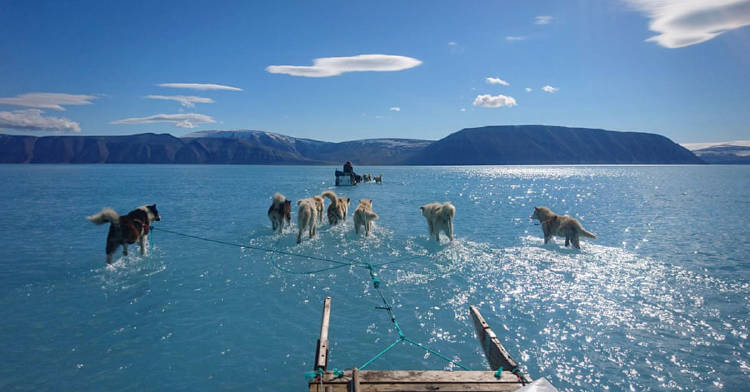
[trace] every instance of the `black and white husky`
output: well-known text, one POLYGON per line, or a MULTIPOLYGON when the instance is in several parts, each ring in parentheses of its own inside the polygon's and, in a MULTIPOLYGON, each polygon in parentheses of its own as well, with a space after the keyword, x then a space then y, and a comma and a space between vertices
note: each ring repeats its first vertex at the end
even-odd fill
POLYGON ((112 208, 104 208, 102 211, 95 215, 87 217, 88 220, 99 225, 108 222, 110 223, 106 244, 106 260, 109 265, 112 261, 112 256, 117 247, 121 245, 123 249, 123 255, 128 255, 127 246, 136 242, 140 244, 141 255, 146 255, 146 242, 151 222, 160 221, 160 217, 155 204, 139 207, 124 216, 119 216, 112 208))

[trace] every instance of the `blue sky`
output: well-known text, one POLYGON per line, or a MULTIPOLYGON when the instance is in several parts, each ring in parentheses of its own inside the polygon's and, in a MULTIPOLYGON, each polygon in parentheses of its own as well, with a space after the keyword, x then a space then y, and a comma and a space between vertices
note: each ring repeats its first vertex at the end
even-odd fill
POLYGON ((355 2, 221 2, 59 2, 4 1, 0 9, 0 127, 2 133, 108 135, 150 132, 180 134, 209 129, 256 129, 330 141, 385 137, 438 139, 465 127, 513 124, 542 124, 656 132, 682 143, 750 139, 750 0, 685 1, 681 0, 594 0, 590 1, 492 1, 470 2, 399 1, 355 2), (321 65, 310 69, 317 58, 321 65))

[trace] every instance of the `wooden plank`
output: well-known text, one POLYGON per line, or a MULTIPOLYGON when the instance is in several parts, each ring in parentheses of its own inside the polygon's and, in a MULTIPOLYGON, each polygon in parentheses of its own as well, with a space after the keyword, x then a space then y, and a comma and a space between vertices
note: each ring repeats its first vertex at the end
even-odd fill
POLYGON ((321 369, 326 370, 328 361, 329 345, 328 333, 331 308, 331 297, 326 297, 324 301, 323 311, 320 334, 317 344, 315 364, 313 370, 321 369))
MULTIPOLYGON (((359 386, 361 392, 370 391, 462 391, 514 391, 522 386, 518 381, 515 375, 505 372, 500 380, 496 379, 493 371, 414 371, 410 370, 382 371, 377 370, 369 371, 361 371, 357 370, 356 375, 359 386)), ((330 387, 333 392, 351 392, 355 371, 346 369, 343 376, 337 377, 329 370, 323 377, 323 388, 317 383, 312 380, 309 384, 309 390, 318 392, 330 387)))
POLYGON ((477 336, 484 351, 486 357, 490 365, 491 369, 496 370, 500 368, 507 371, 517 368, 517 364, 510 356, 488 324, 486 322, 479 311, 478 308, 472 305, 470 311, 474 324, 477 336))
POLYGON ((352 379, 350 383, 350 391, 348 392, 361 392, 359 376, 359 371, 355 366, 352 371, 352 379))
MULTIPOLYGON (((362 371, 358 370, 359 380, 360 384, 371 383, 519 383, 517 376, 505 371, 499 380, 494 377, 494 371, 437 371, 431 370, 427 371, 407 370, 368 370, 362 371)), ((353 371, 347 369, 341 377, 335 377, 331 371, 326 372, 323 378, 325 383, 329 383, 333 384, 338 383, 347 384, 353 379, 353 371)))
POLYGON ((479 383, 475 384, 453 383, 447 384, 415 383, 409 384, 364 384, 362 387, 362 392, 432 392, 436 391, 447 392, 500 392, 515 391, 521 388, 521 384, 497 384, 479 383))

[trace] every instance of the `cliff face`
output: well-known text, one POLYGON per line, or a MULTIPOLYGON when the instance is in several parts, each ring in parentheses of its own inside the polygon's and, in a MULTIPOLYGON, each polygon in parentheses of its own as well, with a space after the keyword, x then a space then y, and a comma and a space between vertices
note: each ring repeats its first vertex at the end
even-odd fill
POLYGON ((430 145, 414 157, 406 161, 410 164, 445 165, 529 164, 669 164, 704 163, 692 153, 662 135, 632 132, 619 132, 594 129, 531 125, 525 126, 493 126, 465 129, 455 133, 430 145))
POLYGON ((536 164, 655 164, 704 163, 697 156, 665 137, 655 134, 530 125, 526 126, 493 126, 460 130, 438 141, 406 139, 373 139, 334 143, 292 137, 262 131, 203 131, 179 138, 166 134, 141 134, 125 136, 53 136, 45 137, 0 135, 0 163, 160 163, 205 164, 337 164, 349 160, 358 165, 383 165, 406 164, 431 165, 536 164))

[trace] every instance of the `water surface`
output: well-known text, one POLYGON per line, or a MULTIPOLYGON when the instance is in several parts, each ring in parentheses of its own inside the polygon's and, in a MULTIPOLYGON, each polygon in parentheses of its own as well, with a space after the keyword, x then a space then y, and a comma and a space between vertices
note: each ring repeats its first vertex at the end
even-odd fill
MULTIPOLYGON (((378 264, 384 289, 406 334, 475 370, 488 368, 473 331, 467 306, 477 305, 511 353, 533 378, 544 376, 562 390, 743 390, 750 380, 750 355, 747 348, 750 313, 750 224, 750 166, 407 167, 355 168, 384 176, 384 183, 334 189, 350 199, 371 198, 380 217, 370 238, 354 235, 351 218, 341 227, 320 226, 318 237, 295 245, 296 227, 273 235, 266 214, 272 193, 279 191, 294 201, 333 188, 333 167, 105 165, 0 165, 2 214, 0 220, 0 342, 5 357, 0 370, 0 390, 299 390, 305 387, 304 372, 312 368, 323 297, 333 297, 330 367, 360 366, 397 337, 373 290, 367 270, 354 266, 309 275, 289 273, 326 268, 332 264, 206 242, 157 231, 152 238, 149 257, 140 257, 135 246, 111 267, 104 266, 106 229, 84 219, 106 205, 124 213, 138 205, 157 203, 163 219, 157 227, 238 244, 378 264), (540 227, 529 222, 534 205, 545 205, 559 213, 574 215, 600 238, 583 242, 580 252, 555 244, 543 245, 540 227), (418 206, 447 199, 456 205, 456 241, 437 244, 430 240, 418 206)), ((371 369, 444 369, 450 365, 413 347, 399 346, 371 365, 371 369)))

